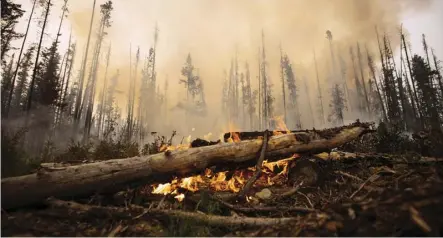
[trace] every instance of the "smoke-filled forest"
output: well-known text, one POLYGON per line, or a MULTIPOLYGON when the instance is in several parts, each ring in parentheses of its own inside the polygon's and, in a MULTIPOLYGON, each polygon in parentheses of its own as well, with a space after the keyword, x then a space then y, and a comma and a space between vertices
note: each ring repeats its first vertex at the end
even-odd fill
MULTIPOLYGON (((56 236, 164 236, 274 236, 343 235, 362 236, 441 235, 442 196, 443 128, 443 73, 441 40, 433 45, 424 31, 414 36, 403 23, 403 13, 419 14, 432 8, 432 1, 397 0, 233 1, 204 1, 76 0, 1 0, 1 136, 2 232, 7 235, 56 236), (30 222, 29 215, 41 223, 30 222)), ((437 23, 429 31, 440 31, 437 23)))

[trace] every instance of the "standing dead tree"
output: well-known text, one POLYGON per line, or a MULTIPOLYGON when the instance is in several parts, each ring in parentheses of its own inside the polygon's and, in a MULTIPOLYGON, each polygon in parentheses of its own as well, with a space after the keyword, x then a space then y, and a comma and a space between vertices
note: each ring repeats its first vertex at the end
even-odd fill
POLYGON ((281 46, 281 43, 280 46, 280 74, 282 86, 282 93, 284 117, 284 122, 287 123, 286 100, 286 91, 285 82, 284 71, 283 58, 283 54, 281 46))
POLYGON ((323 102, 322 91, 319 78, 319 74, 317 65, 317 61, 315 51, 314 49, 314 60, 316 75, 317 84, 317 88, 319 103, 319 108, 320 114, 319 112, 320 120, 321 125, 324 125, 325 123, 324 109, 323 102))
POLYGON ((87 141, 89 139, 92 122, 92 118, 93 110, 96 88, 97 75, 99 64, 99 58, 101 50, 102 43, 104 38, 107 34, 106 29, 111 26, 111 13, 113 9, 112 1, 108 1, 104 4, 100 5, 101 11, 101 18, 95 46, 93 56, 91 67, 88 78, 88 82, 85 94, 83 101, 83 106, 87 106, 86 110, 83 141, 87 141))
POLYGON ((149 49, 148 56, 145 60, 142 72, 140 92, 138 107, 137 123, 138 139, 139 141, 143 142, 150 126, 155 126, 158 117, 155 116, 155 112, 159 111, 160 107, 156 93, 157 84, 156 77, 157 76, 156 69, 156 56, 157 52, 158 34, 159 30, 156 24, 154 31, 153 41, 153 46, 149 49))
POLYGON ((100 101, 99 113, 97 125, 97 130, 98 128, 97 134, 100 139, 101 137, 102 129, 103 125, 104 111, 106 94, 107 84, 107 78, 108 70, 110 59, 111 48, 111 44, 110 43, 108 50, 106 58, 106 63, 104 80, 103 85, 102 93, 100 101))
POLYGON ((47 3, 45 11, 45 17, 44 19, 39 42, 37 48, 37 52, 32 76, 29 88, 27 104, 26 110, 27 112, 27 118, 32 107, 32 103, 34 94, 35 84, 38 68, 40 52, 41 52, 41 47, 46 26, 47 22, 47 19, 49 15, 51 4, 51 0, 47 0, 47 3))
POLYGON ((77 130, 80 122, 82 111, 82 102, 83 94, 84 82, 86 71, 86 66, 88 57, 90 41, 95 12, 96 0, 94 0, 92 10, 90 23, 89 28, 88 37, 86 45, 86 47, 84 55, 80 72, 78 85, 77 89, 76 98, 74 109, 74 132, 77 133, 77 130))
POLYGON ((273 103, 274 99, 272 95, 271 86, 268 74, 267 75, 267 70, 266 65, 267 67, 266 53, 264 41, 264 32, 262 29, 262 38, 261 61, 260 68, 261 72, 260 77, 261 82, 260 83, 262 91, 262 93, 261 97, 263 101, 261 105, 262 109, 261 111, 263 115, 262 118, 262 124, 266 130, 273 126, 270 124, 273 113, 273 103))
POLYGON ((295 124, 294 123, 295 128, 301 129, 302 126, 300 113, 299 108, 299 102, 298 104, 299 97, 298 93, 296 80, 295 75, 293 71, 293 67, 287 55, 285 54, 282 58, 281 62, 283 70, 283 78, 285 79, 289 94, 288 108, 290 117, 295 124))

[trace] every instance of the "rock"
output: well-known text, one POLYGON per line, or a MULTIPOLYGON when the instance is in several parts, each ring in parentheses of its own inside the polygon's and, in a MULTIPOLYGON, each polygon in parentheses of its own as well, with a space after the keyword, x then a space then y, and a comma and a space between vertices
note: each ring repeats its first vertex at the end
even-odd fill
POLYGON ((268 189, 266 188, 262 190, 261 191, 256 193, 255 196, 263 200, 270 199, 272 195, 272 192, 268 189))

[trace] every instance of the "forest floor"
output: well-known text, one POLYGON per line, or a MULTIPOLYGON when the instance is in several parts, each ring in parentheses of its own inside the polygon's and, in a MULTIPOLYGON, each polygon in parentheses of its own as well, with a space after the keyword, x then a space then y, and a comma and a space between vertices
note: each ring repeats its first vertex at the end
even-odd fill
POLYGON ((347 159, 314 159, 319 169, 315 182, 307 185, 305 178, 287 179, 288 176, 272 185, 258 183, 251 189, 252 194, 247 201, 236 201, 223 199, 232 197, 232 193, 216 191, 206 188, 194 192, 186 191, 184 200, 180 202, 174 199, 174 195, 164 195, 145 193, 143 199, 133 199, 129 203, 127 198, 131 192, 121 191, 119 200, 115 196, 111 199, 93 197, 69 203, 58 200, 51 200, 53 205, 21 209, 14 211, 2 211, 2 236, 439 236, 443 235, 443 159, 435 159, 406 155, 375 154, 371 156, 360 156, 347 159))

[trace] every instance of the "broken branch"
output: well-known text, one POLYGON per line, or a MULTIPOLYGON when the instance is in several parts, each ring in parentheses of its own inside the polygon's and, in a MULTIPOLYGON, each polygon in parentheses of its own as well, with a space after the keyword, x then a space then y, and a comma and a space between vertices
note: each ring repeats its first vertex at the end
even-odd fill
POLYGON ((260 177, 262 170, 262 165, 265 157, 265 153, 267 148, 268 138, 268 130, 266 130, 264 134, 264 137, 262 146, 259 158, 257 162, 255 167, 256 167, 255 173, 249 179, 241 191, 239 192, 238 197, 240 198, 244 198, 244 197, 248 192, 257 179, 260 177))
POLYGON ((54 208, 58 208, 67 209, 75 212, 79 215, 89 215, 103 217, 117 217, 121 219, 132 219, 135 214, 141 214, 139 218, 151 216, 164 216, 178 218, 178 219, 193 220, 202 224, 210 226, 226 227, 233 226, 246 226, 250 227, 271 226, 286 224, 295 220, 297 218, 263 218, 241 217, 233 217, 213 215, 208 215, 199 213, 176 210, 148 209, 138 206, 132 206, 128 210, 120 207, 105 207, 86 205, 70 201, 69 202, 51 198, 47 200, 47 204, 54 208))

